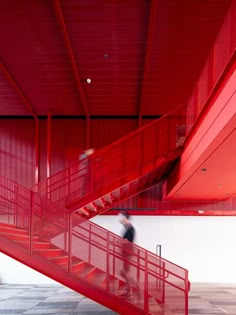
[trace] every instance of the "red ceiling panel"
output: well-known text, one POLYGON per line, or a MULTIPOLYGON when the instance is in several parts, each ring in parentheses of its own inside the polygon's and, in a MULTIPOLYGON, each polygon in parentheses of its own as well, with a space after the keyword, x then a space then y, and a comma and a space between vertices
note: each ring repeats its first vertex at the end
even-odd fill
POLYGON ((74 114, 83 113, 77 93, 73 77, 65 48, 58 29, 56 17, 53 10, 52 2, 42 1, 0 1, 0 24, 1 58, 20 87, 34 108, 36 113, 43 115, 47 114, 49 110, 57 114, 74 114))
POLYGON ((62 1, 62 9, 66 25, 78 66, 82 81, 86 83, 86 78, 91 78, 92 82, 90 85, 84 85, 84 89, 90 112, 95 115, 114 115, 118 114, 127 115, 137 114, 137 109, 139 97, 139 90, 143 71, 147 32, 147 28, 149 11, 149 1, 95 1, 62 1))
MULTIPOLYGON (((138 115, 140 108, 143 115, 155 115, 162 114, 175 107, 186 103, 197 79, 229 6, 231 0, 200 0, 196 1, 182 0, 177 1, 173 0, 141 0, 137 1, 131 0, 122 1, 116 0, 60 0, 58 1, 72 50, 89 114, 94 115, 138 115), (86 78, 91 78, 91 84, 87 84, 86 78)), ((84 115, 85 111, 82 103, 81 92, 78 88, 54 2, 37 0, 9 0, 0 2, 0 40, 1 44, 0 57, 37 114, 46 115, 49 111, 56 115, 84 115)), ((2 99, 0 105, 0 115, 27 115, 21 103, 15 99, 14 110, 4 110, 6 102, 2 99)), ((4 84, 5 79, 1 77, 0 84, 4 84)), ((12 91, 12 97, 16 92, 12 91)))

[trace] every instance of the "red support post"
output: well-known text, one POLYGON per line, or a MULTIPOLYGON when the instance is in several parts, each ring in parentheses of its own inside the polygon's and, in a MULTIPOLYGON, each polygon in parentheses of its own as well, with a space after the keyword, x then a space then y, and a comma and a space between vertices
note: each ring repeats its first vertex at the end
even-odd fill
POLYGON ((33 208, 34 204, 33 199, 33 191, 30 191, 30 205, 29 222, 29 232, 30 242, 29 251, 31 255, 33 252, 33 234, 34 236, 33 229, 33 208))
POLYGON ((110 234, 108 230, 107 233, 107 243, 106 258, 106 276, 107 274, 106 281, 106 289, 108 293, 109 291, 109 285, 110 271, 110 267, 109 263, 110 259, 109 250, 110 234))
POLYGON ((189 287, 188 274, 188 270, 185 270, 185 315, 188 315, 188 293, 190 288, 189 287))
POLYGON ((48 115, 47 130, 47 177, 50 177, 51 173, 51 114, 49 111, 48 115))
POLYGON ((36 119, 35 120, 35 183, 36 185, 39 181, 39 122, 38 118, 36 119))
POLYGON ((145 272, 144 287, 144 313, 147 314, 148 314, 149 305, 148 304, 148 254, 146 250, 145 252, 145 270, 144 274, 145 272))
POLYGON ((73 212, 72 214, 68 214, 68 243, 68 275, 71 271, 72 263, 72 228, 73 212))

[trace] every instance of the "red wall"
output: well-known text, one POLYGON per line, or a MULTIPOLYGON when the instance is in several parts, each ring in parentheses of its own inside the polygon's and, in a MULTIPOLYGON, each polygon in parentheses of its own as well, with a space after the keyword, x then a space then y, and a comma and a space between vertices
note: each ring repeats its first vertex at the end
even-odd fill
MULTIPOLYGON (((42 180, 47 176, 47 167, 50 167, 50 174, 57 172, 70 164, 78 160, 78 156, 85 148, 86 129, 85 120, 81 119, 52 119, 48 127, 48 119, 39 119, 39 135, 38 139, 39 149, 39 179, 42 180)), ((36 152, 36 139, 35 128, 36 124, 34 119, 1 119, 0 130, 0 166, 1 174, 26 186, 32 186, 35 182, 36 152)), ((91 147, 98 149, 114 141, 132 131, 137 127, 137 120, 133 119, 97 119, 91 121, 91 140, 90 138, 91 147)))
POLYGON ((192 94, 188 102, 187 119, 187 131, 191 131, 190 130, 206 103, 209 96, 226 66, 236 48, 236 1, 232 1, 232 3, 216 40, 210 52, 207 60, 200 76, 196 84, 192 94))
POLYGON ((0 174, 18 182, 26 186, 30 186, 34 183, 35 165, 36 158, 35 141, 35 125, 34 120, 22 119, 23 120, 7 119, 1 119, 0 124, 0 174))

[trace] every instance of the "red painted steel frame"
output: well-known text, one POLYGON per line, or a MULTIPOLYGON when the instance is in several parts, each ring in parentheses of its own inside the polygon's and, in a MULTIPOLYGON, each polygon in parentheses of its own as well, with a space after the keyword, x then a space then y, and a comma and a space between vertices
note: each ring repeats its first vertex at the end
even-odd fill
POLYGON ((3 177, 0 177, 0 200, 1 204, 0 219, 0 246, 2 251, 25 264, 41 272, 83 294, 109 307, 120 314, 155 314, 163 311, 173 313, 177 310, 179 314, 188 315, 188 295, 189 287, 188 274, 186 270, 144 249, 132 244, 127 247, 125 240, 89 221, 81 222, 81 218, 76 214, 66 215, 67 210, 62 208, 37 194, 3 177), (133 292, 138 297, 134 299, 127 299, 119 296, 120 289, 124 288, 124 281, 120 274, 123 264, 128 265, 130 273, 135 281, 133 292), (40 247, 50 245, 50 248, 44 249, 40 247))
POLYGON ((54 0, 54 5, 60 26, 61 27, 64 39, 67 50, 72 67, 77 87, 78 90, 82 100, 82 104, 85 112, 86 118, 86 148, 88 149, 90 146, 90 118, 88 106, 83 89, 81 84, 80 77, 73 51, 70 41, 68 33, 60 5, 59 0, 54 0))

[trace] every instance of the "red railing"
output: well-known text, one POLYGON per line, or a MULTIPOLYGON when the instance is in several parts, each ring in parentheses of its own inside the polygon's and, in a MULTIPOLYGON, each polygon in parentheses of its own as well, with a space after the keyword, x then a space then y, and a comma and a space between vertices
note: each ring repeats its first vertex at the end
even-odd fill
POLYGON ((51 176, 45 181, 41 182, 33 187, 33 191, 38 192, 45 197, 66 207, 70 207, 74 202, 81 201, 77 206, 83 206, 83 200, 92 195, 98 197, 124 185, 128 182, 141 176, 155 169, 158 159, 163 158, 183 143, 184 136, 185 116, 185 108, 181 107, 131 133, 115 142, 96 152, 92 155, 65 169, 51 176))
MULTIPOLYGON (((16 246, 22 246, 22 251, 26 251, 36 258, 40 255, 35 246, 39 240, 53 244, 54 248, 62 249, 64 254, 63 262, 59 265, 51 260, 52 270, 61 270, 79 280, 82 275, 75 272, 76 262, 82 261, 92 268, 90 281, 94 288, 105 291, 107 295, 118 298, 119 288, 122 284, 123 280, 120 273, 124 263, 128 264, 133 281, 138 284, 136 288, 140 301, 129 299, 126 303, 135 306, 140 313, 150 314, 154 312, 153 308, 155 303, 164 314, 173 314, 177 312, 184 315, 188 315, 188 292, 189 288, 188 271, 134 244, 127 249, 129 260, 123 254, 124 240, 118 236, 87 220, 81 223, 81 219, 76 213, 66 214, 66 209, 61 208, 35 193, 5 178, 0 177, 0 223, 11 224, 28 232, 27 246, 18 242, 16 246), (97 276, 93 278, 95 270, 97 276)), ((21 257, 17 258, 22 261, 21 257)))

